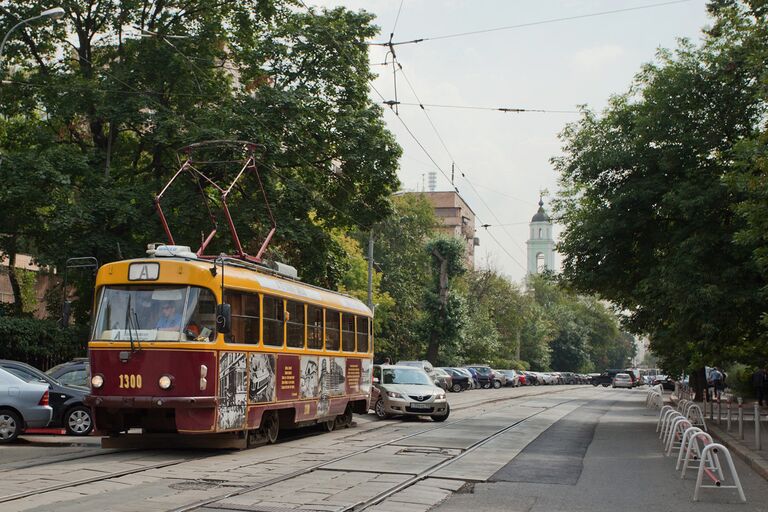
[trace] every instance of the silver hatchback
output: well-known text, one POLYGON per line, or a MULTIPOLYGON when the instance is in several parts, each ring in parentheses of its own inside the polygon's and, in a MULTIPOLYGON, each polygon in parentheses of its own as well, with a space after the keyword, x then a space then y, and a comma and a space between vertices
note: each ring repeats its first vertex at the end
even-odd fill
POLYGON ((0 368, 0 443, 12 442, 27 428, 37 428, 46 427, 52 418, 52 408, 48 405, 49 399, 49 392, 48 385, 41 383, 27 382, 0 368))
POLYGON ((450 411, 445 392, 442 388, 436 386, 424 370, 408 366, 386 365, 375 365, 373 369, 373 386, 371 396, 371 407, 379 418, 387 418, 392 415, 429 416, 435 421, 443 421, 448 418, 450 411))

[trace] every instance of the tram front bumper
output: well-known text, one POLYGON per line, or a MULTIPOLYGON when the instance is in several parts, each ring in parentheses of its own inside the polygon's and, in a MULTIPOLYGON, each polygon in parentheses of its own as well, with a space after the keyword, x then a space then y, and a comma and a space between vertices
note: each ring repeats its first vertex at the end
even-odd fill
POLYGON ((87 395, 84 401, 87 405, 93 407, 114 409, 121 408, 134 408, 141 409, 164 408, 213 408, 218 406, 218 397, 209 396, 195 397, 174 397, 160 396, 156 397, 146 396, 110 396, 106 397, 95 395, 87 395))

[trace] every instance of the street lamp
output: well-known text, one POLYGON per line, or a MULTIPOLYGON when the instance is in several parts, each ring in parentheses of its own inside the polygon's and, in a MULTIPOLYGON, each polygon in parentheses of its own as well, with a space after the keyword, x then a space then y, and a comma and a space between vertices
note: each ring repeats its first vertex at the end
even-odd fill
POLYGON ((5 44, 9 36, 14 30, 23 25, 39 19, 49 18, 52 19, 59 19, 65 15, 64 9, 60 7, 55 7, 44 11, 38 15, 21 21, 12 27, 6 34, 0 44, 0 73, 2 70, 2 57, 5 44))

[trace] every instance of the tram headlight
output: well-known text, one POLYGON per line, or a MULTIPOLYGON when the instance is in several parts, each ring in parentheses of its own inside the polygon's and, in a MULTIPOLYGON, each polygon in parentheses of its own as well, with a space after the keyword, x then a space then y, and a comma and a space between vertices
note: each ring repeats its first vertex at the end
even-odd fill
POLYGON ((101 374, 97 374, 91 377, 91 384, 93 388, 98 389, 102 387, 104 382, 103 376, 101 374))
POLYGON ((164 375, 159 378, 158 383, 159 387, 164 390, 170 389, 172 387, 173 383, 173 377, 169 375, 164 375))

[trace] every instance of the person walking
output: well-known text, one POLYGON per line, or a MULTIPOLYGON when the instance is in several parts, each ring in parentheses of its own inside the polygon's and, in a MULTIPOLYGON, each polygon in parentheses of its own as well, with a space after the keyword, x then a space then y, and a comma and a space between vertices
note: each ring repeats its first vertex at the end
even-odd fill
POLYGON ((763 403, 766 399, 766 393, 768 386, 768 374, 765 368, 759 368, 752 374, 752 383, 756 398, 760 406, 763 406, 763 403))

